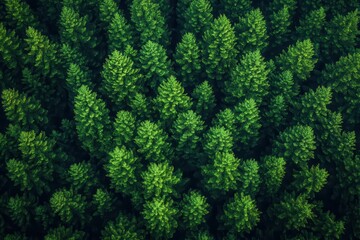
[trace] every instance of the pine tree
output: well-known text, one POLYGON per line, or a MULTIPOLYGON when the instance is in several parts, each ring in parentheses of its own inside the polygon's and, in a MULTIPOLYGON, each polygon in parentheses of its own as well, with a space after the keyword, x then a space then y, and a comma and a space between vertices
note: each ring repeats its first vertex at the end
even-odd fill
POLYGON ((215 107, 215 98, 213 89, 209 83, 208 81, 205 81, 200 84, 196 86, 191 95, 194 101, 193 108, 196 113, 202 116, 202 117, 205 121, 211 117, 215 107))
POLYGON ((127 97, 133 95, 136 91, 138 87, 139 82, 138 82, 141 77, 139 74, 139 70, 134 67, 134 63, 130 58, 115 50, 108 58, 105 63, 103 67, 103 71, 101 73, 103 79, 102 84, 102 90, 106 96, 108 96, 114 104, 116 109, 120 109, 124 103, 127 97))
POLYGON ((143 45, 140 51, 139 59, 141 66, 141 73, 143 74, 146 85, 151 87, 154 91, 160 84, 171 76, 172 71, 171 66, 172 68, 172 62, 168 59, 165 48, 156 42, 149 41, 144 45, 143 45))
POLYGON ((209 212, 210 205, 206 202, 206 197, 202 195, 197 191, 192 190, 188 193, 184 195, 181 204, 181 215, 185 228, 190 230, 195 229, 200 225, 206 221, 205 217, 209 212))
POLYGON ((116 14, 121 15, 120 11, 118 7, 118 4, 116 0, 104 0, 99 3, 99 17, 106 27, 110 27, 109 26, 113 20, 116 14))
POLYGON ((109 27, 107 33, 108 33, 108 37, 109 53, 111 53, 115 50, 119 50, 118 51, 123 53, 128 45, 133 46, 134 44, 134 37, 132 32, 132 28, 123 15, 119 13, 115 13, 109 24, 109 27))
POLYGON ((32 205, 30 199, 25 195, 21 196, 17 195, 16 196, 10 197, 7 202, 7 206, 6 207, 9 213, 9 215, 12 221, 16 224, 19 229, 24 230, 28 227, 29 227, 31 216, 31 209, 32 205))
POLYGON ((71 46, 67 43, 63 43, 60 47, 60 55, 61 63, 63 64, 64 68, 68 69, 70 66, 70 64, 74 64, 78 65, 81 69, 86 70, 89 63, 88 64, 89 61, 88 60, 80 50, 71 46))
POLYGON ((244 55, 243 56, 240 61, 236 68, 232 69, 230 75, 230 80, 225 82, 225 89, 226 95, 225 100, 229 103, 237 103, 245 100, 245 98, 251 98, 255 100, 257 104, 261 103, 263 98, 268 94, 269 84, 267 78, 269 71, 266 66, 265 59, 261 55, 260 51, 256 50, 255 52, 250 52, 244 55))
POLYGON ((239 20, 239 16, 243 16, 250 12, 252 8, 252 1, 250 0, 220 0, 220 6, 222 6, 224 14, 229 18, 232 23, 234 23, 238 21, 239 20))
POLYGON ((172 238, 173 235, 178 225, 177 217, 178 217, 179 210, 174 206, 174 202, 170 199, 160 198, 154 198, 153 200, 147 201, 144 205, 144 209, 142 213, 145 220, 145 226, 149 231, 152 237, 156 239, 167 238, 172 238))
POLYGON ((258 107, 256 103, 253 99, 248 99, 238 104, 234 109, 234 113, 236 117, 235 124, 237 131, 235 134, 235 142, 238 142, 243 146, 241 147, 250 148, 254 147, 259 139, 260 135, 259 136, 259 131, 261 127, 260 120, 260 113, 258 107))
POLYGON ((282 183, 283 179, 285 175, 285 167, 286 163, 284 159, 285 158, 280 157, 270 156, 265 156, 262 160, 259 171, 261 176, 262 176, 262 180, 263 188, 268 194, 273 195, 277 193, 282 183))
POLYGON ((147 170, 141 173, 143 190, 143 195, 146 200, 156 198, 173 196, 178 197, 178 193, 176 188, 180 185, 182 175, 180 171, 174 171, 174 167, 170 166, 168 162, 164 162, 160 163, 149 163, 147 170))
POLYGON ((215 157, 216 153, 230 153, 232 152, 233 144, 233 140, 232 135, 225 127, 217 126, 212 126, 207 132, 204 137, 203 143, 204 142, 203 148, 208 157, 213 159, 215 157))
POLYGON ((185 10, 183 14, 184 22, 183 27, 181 32, 184 33, 191 33, 198 39, 202 36, 205 31, 209 29, 210 26, 213 21, 213 13, 212 15, 213 9, 211 3, 209 0, 195 0, 190 2, 189 7, 185 10))
POLYGON ((136 93, 129 101, 129 106, 131 107, 131 111, 132 113, 138 121, 143 121, 149 119, 151 119, 151 111, 149 99, 143 94, 139 93, 136 93))
POLYGON ((90 192, 93 188, 97 182, 97 180, 95 176, 95 172, 91 164, 87 162, 82 162, 78 163, 75 163, 71 165, 67 171, 67 180, 71 186, 73 190, 77 192, 84 191, 82 192, 86 194, 90 192))
POLYGON ((293 75, 289 70, 285 70, 287 71, 283 71, 278 74, 274 74, 270 73, 269 80, 270 85, 270 89, 269 94, 271 94, 274 98, 277 96, 281 95, 283 96, 286 103, 294 102, 293 101, 294 97, 298 95, 300 91, 299 92, 299 87, 300 85, 294 82, 293 75))
POLYGON ((21 93, 14 89, 6 89, 2 91, 2 105, 5 112, 6 118, 13 124, 15 124, 21 127, 25 130, 29 130, 32 129, 37 130, 44 126, 48 123, 47 111, 41 106, 40 102, 33 98, 21 93))
POLYGON ((218 198, 220 193, 222 195, 230 191, 237 190, 240 177, 239 164, 240 166, 240 160, 236 158, 234 154, 230 152, 220 152, 220 151, 215 154, 213 162, 202 167, 201 172, 203 177, 205 189, 209 192, 213 198, 218 198))
POLYGON ((220 81, 224 81, 227 74, 234 66, 236 62, 235 58, 237 55, 237 51, 235 47, 237 39, 236 38, 234 29, 227 17, 224 15, 220 15, 210 26, 208 30, 204 32, 203 39, 204 44, 203 51, 203 56, 202 60, 205 66, 205 68, 208 79, 220 81))
POLYGON ((250 11, 243 16, 245 17, 240 17, 238 23, 234 25, 235 30, 238 41, 237 48, 240 53, 244 53, 251 52, 258 50, 261 52, 266 48, 268 44, 267 40, 268 38, 265 18, 264 17, 260 9, 256 9, 250 11))
POLYGON ((315 214, 316 212, 316 217, 314 217, 313 222, 314 222, 313 227, 312 226, 314 232, 317 232, 320 237, 323 237, 329 239, 341 239, 344 233, 345 228, 344 227, 344 222, 340 220, 335 220, 335 215, 328 211, 324 212, 318 207, 317 206, 314 210, 315 214))
POLYGON ((124 147, 116 147, 113 151, 109 153, 109 162, 105 165, 105 169, 109 178, 110 178, 111 186, 116 192, 120 192, 128 195, 132 193, 137 185, 138 181, 138 172, 141 166, 138 159, 131 150, 128 150, 124 147))
POLYGON ((116 146, 125 146, 129 147, 133 146, 133 142, 135 135, 136 120, 132 113, 128 111, 119 111, 116 116, 113 129, 114 129, 114 141, 116 146))
POLYGON ((200 73, 201 71, 201 67, 200 50, 195 38, 194 34, 190 33, 183 34, 182 40, 178 44, 176 48, 176 52, 174 56, 176 64, 178 69, 178 73, 183 86, 186 88, 188 87, 192 87, 196 86, 199 82, 200 73))
POLYGON ((135 138, 135 142, 138 147, 138 152, 148 161, 154 162, 158 162, 171 161, 171 157, 173 152, 171 145, 168 141, 168 137, 166 133, 158 125, 147 120, 142 122, 137 129, 137 134, 135 138))
POLYGON ((21 66, 23 58, 23 52, 22 54, 21 44, 20 40, 14 31, 6 29, 6 28, 3 23, 0 22, 0 58, 5 64, 9 69, 16 69, 19 65, 21 66))
POLYGON ((297 125, 292 127, 289 127, 279 134, 274 144, 273 152, 276 156, 284 158, 286 162, 294 164, 301 167, 306 165, 308 160, 314 157, 314 150, 316 149, 314 132, 312 128, 308 126, 304 125, 297 125))
POLYGON ((174 120, 176 119, 177 115, 190 109, 192 104, 191 99, 184 93, 184 89, 181 85, 176 79, 176 78, 170 75, 169 79, 161 83, 157 91, 158 92, 157 96, 154 100, 154 105, 156 109, 160 115, 160 120, 167 126, 171 126, 174 120))
POLYGON ((251 159, 249 160, 242 161, 239 167, 240 173, 239 181, 241 184, 240 192, 244 193, 244 195, 248 195, 254 197, 258 193, 260 184, 259 166, 256 160, 251 159))
POLYGON ((233 111, 229 108, 227 108, 216 114, 216 115, 212 122, 212 124, 213 126, 222 127, 226 129, 231 135, 234 139, 236 130, 235 125, 235 115, 233 111))
POLYGON ((283 96, 284 95, 279 95, 272 98, 271 97, 268 107, 267 111, 264 113, 265 117, 264 122, 264 127, 268 128, 277 129, 278 129, 286 123, 286 119, 288 112, 288 105, 285 100, 283 96))
POLYGON ((135 28, 140 35, 140 43, 143 45, 150 41, 161 44, 166 47, 168 44, 169 35, 164 16, 161 12, 159 4, 151 0, 133 0, 130 9, 131 15, 131 19, 134 24, 135 28))
POLYGON ((103 240, 124 239, 142 240, 145 239, 145 238, 142 232, 137 228, 138 224, 136 218, 132 216, 133 217, 129 217, 122 213, 120 213, 116 219, 115 221, 111 221, 107 222, 107 223, 101 234, 103 240))
POLYGON ((95 88, 94 87, 93 84, 91 80, 89 71, 82 69, 81 68, 78 64, 72 63, 71 63, 67 71, 66 82, 68 90, 69 96, 70 101, 73 102, 74 99, 77 94, 78 89, 83 85, 87 86, 91 89, 95 88))
POLYGON ((305 81, 310 75, 311 71, 313 71, 316 62, 318 61, 313 58, 315 54, 313 45, 311 41, 308 39, 301 41, 297 41, 295 45, 289 46, 287 50, 283 50, 283 51, 280 55, 276 57, 275 62, 279 69, 279 70, 283 71, 288 70, 292 73, 294 78, 296 82, 300 83, 301 81, 305 81))
POLYGON ((257 208, 255 201, 249 196, 242 193, 235 193, 234 197, 230 201, 224 205, 224 214, 221 216, 221 220, 226 228, 233 232, 237 234, 241 234, 250 232, 258 223, 260 219, 260 212, 257 208))
POLYGON ((273 48, 283 46, 288 41, 290 32, 290 28, 292 21, 290 11, 288 7, 284 5, 284 7, 276 11, 272 11, 269 16, 269 25, 268 25, 270 40, 270 44, 273 48))
POLYGON ((106 107, 104 101, 98 97, 96 93, 91 91, 87 86, 82 85, 78 91, 78 93, 75 98, 74 109, 76 128, 78 136, 83 148, 91 154, 89 155, 96 157, 100 157, 104 154, 108 152, 108 147, 110 140, 109 128, 110 122, 109 115, 109 111, 106 107))
POLYGON ((99 216, 104 217, 104 216, 112 211, 112 209, 114 202, 115 199, 114 198, 109 192, 100 188, 98 188, 93 196, 92 203, 96 208, 96 210, 94 213, 95 216, 99 216))

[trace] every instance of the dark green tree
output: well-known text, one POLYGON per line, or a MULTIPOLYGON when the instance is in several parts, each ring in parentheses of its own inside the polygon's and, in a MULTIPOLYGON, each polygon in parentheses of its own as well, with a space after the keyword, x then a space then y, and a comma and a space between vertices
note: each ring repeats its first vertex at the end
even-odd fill
POLYGON ((132 32, 132 29, 130 25, 125 18, 121 13, 116 12, 110 22, 109 25, 108 32, 107 30, 108 36, 108 43, 109 51, 111 54, 114 50, 118 50, 119 52, 123 52, 125 51, 127 46, 133 46, 134 44, 134 36, 132 32))
POLYGON ((242 161, 239 167, 240 175, 239 179, 240 185, 241 186, 238 191, 250 196, 255 197, 259 190, 260 182, 259 167, 258 162, 253 159, 248 160, 242 161))
POLYGON ((29 226, 31 217, 31 201, 25 195, 21 196, 18 195, 11 197, 8 199, 7 206, 6 206, 9 213, 9 215, 11 219, 19 228, 20 229, 24 230, 29 226))
POLYGON ((92 202, 93 206, 95 206, 96 209, 94 215, 96 216, 100 216, 102 217, 111 212, 115 198, 114 200, 113 196, 109 192, 100 188, 98 188, 93 196, 92 202))
POLYGON ((20 65, 22 64, 23 57, 22 48, 22 44, 20 40, 14 31, 6 29, 6 28, 3 23, 0 22, 0 58, 5 64, 9 69, 15 69, 20 65))
POLYGON ((192 190, 188 193, 184 195, 181 204, 181 211, 180 211, 183 222, 185 228, 190 230, 195 229, 206 221, 206 215, 208 215, 210 207, 209 203, 207 203, 206 197, 201 194, 197 191, 192 190))
POLYGON ((252 1, 250 0, 220 0, 220 4, 225 15, 234 23, 238 21, 239 17, 239 16, 243 16, 249 12, 252 8, 252 1))
POLYGON ((272 11, 269 16, 269 20, 268 29, 270 40, 270 46, 273 46, 273 48, 282 46, 284 44, 288 41, 290 32, 290 28, 292 21, 292 17, 289 9, 286 5, 284 7, 276 11, 272 11))
POLYGON ((86 235, 85 232, 77 230, 74 230, 70 227, 65 227, 61 225, 60 226, 49 230, 45 236, 44 237, 45 240, 60 240, 64 239, 79 240, 84 239, 86 235))
POLYGON ((210 26, 213 21, 213 13, 212 15, 213 9, 211 3, 209 0, 195 0, 190 2, 189 7, 182 13, 184 20, 183 24, 182 33, 192 33, 198 39, 202 36, 205 31, 209 29, 210 26))
POLYGON ((137 120, 141 121, 149 119, 151 119, 151 114, 150 99, 148 99, 145 95, 140 93, 136 93, 129 101, 129 105, 131 109, 132 114, 136 117, 137 120))
POLYGON ((193 108, 196 113, 202 116, 204 120, 207 120, 212 114, 214 110, 216 104, 215 103, 215 97, 214 92, 212 87, 209 83, 208 81, 205 81, 200 84, 196 86, 191 95, 193 99, 194 105, 193 103, 193 108))
POLYGON ((225 127, 219 126, 213 126, 208 130, 204 136, 203 144, 203 148, 205 152, 209 158, 214 158, 216 153, 230 153, 232 152, 233 144, 233 139, 232 135, 225 127))
POLYGON ((67 71, 66 82, 68 90, 69 96, 70 101, 73 102, 78 90, 79 90, 82 85, 88 86, 90 89, 94 89, 94 85, 91 80, 90 73, 90 72, 86 70, 81 68, 78 64, 74 63, 71 63, 67 71))
POLYGON ((95 185, 97 181, 95 174, 95 172, 91 164, 87 162, 81 162, 79 163, 75 163, 71 165, 67 171, 67 180, 73 189, 77 192, 83 191, 84 194, 89 193, 89 192, 95 185))
POLYGON ((284 159, 285 158, 280 157, 270 156, 265 156, 260 164, 260 168, 259 171, 261 176, 263 188, 266 192, 268 194, 273 195, 277 193, 283 181, 283 179, 285 175, 285 167, 286 163, 284 159))
POLYGON ((271 97, 268 107, 267 111, 264 114, 264 122, 264 126, 268 128, 278 129, 284 125, 285 125, 288 112, 288 105, 285 100, 283 96, 284 95, 279 95, 272 98, 271 97))
POLYGON ((125 215, 121 212, 116 219, 115 221, 110 221, 108 222, 103 230, 101 235, 103 240, 123 239, 127 239, 140 240, 145 239, 145 237, 142 232, 143 231, 138 230, 138 223, 135 217, 129 217, 125 215))
POLYGON ((118 7, 118 1, 114 0, 104 0, 99 3, 99 17, 106 27, 110 27, 109 26, 113 20, 115 15, 117 14, 121 15, 120 11, 118 7))

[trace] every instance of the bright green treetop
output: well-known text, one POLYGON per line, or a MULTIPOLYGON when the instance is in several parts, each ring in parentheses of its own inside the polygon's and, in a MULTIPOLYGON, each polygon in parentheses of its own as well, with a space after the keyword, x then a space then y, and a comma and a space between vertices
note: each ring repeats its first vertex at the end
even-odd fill
POLYGON ((145 237, 142 232, 138 230, 137 225, 138 227, 138 224, 135 217, 129 217, 122 213, 120 213, 116 219, 115 221, 108 221, 101 233, 102 238, 100 239, 105 240, 124 239, 141 240, 145 239, 145 237))
POLYGON ((196 229, 198 226, 206 221, 205 217, 209 212, 210 205, 206 202, 206 197, 201 194, 197 191, 190 191, 190 192, 184 195, 181 204, 181 215, 183 220, 184 226, 188 229, 196 229))
POLYGON ((239 165, 240 175, 239 179, 240 185, 238 191, 244 193, 245 195, 249 195, 254 197, 258 192, 259 190, 260 182, 259 167, 258 162, 252 159, 248 160, 246 160, 241 162, 240 167, 239 165))
POLYGON ((209 83, 208 81, 205 81, 200 84, 196 86, 191 95, 193 99, 194 103, 193 108, 195 112, 202 116, 204 120, 208 119, 212 114, 214 110, 215 105, 215 100, 214 91, 212 87, 209 83))
POLYGON ((232 133, 229 132, 225 127, 219 126, 213 126, 208 130, 204 136, 203 144, 203 148, 205 152, 209 158, 214 158, 216 153, 228 153, 232 152, 233 144, 233 140, 232 133))
POLYGON ((124 145, 129 147, 133 146, 133 142, 135 135, 136 125, 136 120, 132 113, 131 112, 122 110, 117 113, 116 116, 113 129, 114 129, 114 137, 115 145, 118 146, 122 146, 124 145))
POLYGON ((107 33, 108 33, 108 37, 109 51, 110 53, 117 49, 119 51, 123 53, 128 45, 133 46, 134 42, 134 37, 132 31, 132 29, 130 25, 125 18, 121 13, 115 13, 112 19, 111 19, 107 33))

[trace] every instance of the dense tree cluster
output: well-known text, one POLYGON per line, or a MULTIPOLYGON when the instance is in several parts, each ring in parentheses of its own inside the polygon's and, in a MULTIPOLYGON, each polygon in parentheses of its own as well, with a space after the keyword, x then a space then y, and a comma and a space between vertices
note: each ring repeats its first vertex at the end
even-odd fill
POLYGON ((360 95, 360 2, 356 0, 178 0, 68 0, 58 1, 3 0, 0 7, 0 239, 31 239, 64 240, 99 239, 108 240, 175 239, 204 240, 227 239, 360 239, 360 95))

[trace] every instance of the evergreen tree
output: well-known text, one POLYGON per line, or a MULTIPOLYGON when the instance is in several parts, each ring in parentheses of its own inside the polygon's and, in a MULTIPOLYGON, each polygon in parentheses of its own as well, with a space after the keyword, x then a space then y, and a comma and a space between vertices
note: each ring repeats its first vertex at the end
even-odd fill
POLYGON ((48 232, 44 237, 45 240, 59 240, 63 239, 80 240, 84 238, 85 238, 85 232, 77 230, 74 230, 70 227, 65 227, 60 225, 60 226, 49 230, 48 232))
POLYGON ((98 215, 102 217, 111 212, 113 203, 114 203, 114 199, 112 195, 107 191, 100 188, 98 188, 93 196, 92 204, 96 207, 96 210, 94 214, 95 216, 98 215))
POLYGON ((216 115, 212 122, 214 126, 222 127, 226 129, 231 135, 234 139, 236 130, 235 125, 235 121, 236 121, 234 112, 231 109, 227 108, 216 114, 216 115))
POLYGON ((270 40, 270 46, 273 46, 273 48, 282 46, 287 42, 289 38, 291 22, 292 22, 290 11, 288 7, 284 5, 284 7, 276 11, 271 12, 269 16, 269 25, 268 25, 270 40))
POLYGON ((246 160, 241 162, 240 167, 239 165, 240 175, 239 182, 241 183, 241 187, 239 191, 247 195, 254 197, 257 193, 259 189, 260 182, 259 167, 259 166, 256 160, 250 159, 251 160, 246 160))
POLYGON ((286 162, 290 163, 291 162, 301 167, 306 165, 308 160, 314 157, 314 150, 316 149, 314 132, 312 128, 308 126, 301 125, 297 125, 292 127, 289 127, 279 134, 274 144, 273 152, 276 156, 284 158, 286 162))
POLYGON ((146 85, 151 87, 154 91, 160 84, 171 76, 172 70, 171 68, 172 64, 168 58, 166 54, 166 50, 160 44, 150 41, 149 41, 144 45, 143 45, 140 51, 139 59, 141 66, 141 73, 143 74, 146 85))
POLYGON ((249 196, 242 193, 235 193, 234 197, 230 201, 224 205, 224 215, 221 216, 221 220, 225 227, 236 234, 241 234, 250 232, 258 223, 260 219, 260 211, 257 209, 255 201, 249 196))
POLYGON ((134 67, 134 63, 130 58, 115 50, 108 58, 105 63, 103 67, 103 71, 101 73, 103 79, 102 84, 102 89, 105 95, 109 97, 114 104, 116 109, 120 109, 123 104, 125 99, 130 96, 136 92, 138 84, 139 78, 141 78, 141 75, 139 75, 139 70, 134 67))
POLYGON ((250 148, 254 147, 259 139, 259 131, 261 126, 260 121, 260 113, 255 101, 252 99, 248 99, 238 104, 234 109, 234 113, 236 117, 235 124, 237 131, 235 134, 235 142, 239 142, 242 146, 246 148, 250 148))
POLYGON ((195 0, 190 2, 189 7, 185 10, 183 14, 184 22, 182 33, 192 33, 195 37, 199 39, 203 34, 206 30, 208 30, 210 26, 213 21, 213 13, 212 15, 213 9, 211 3, 209 0, 195 0))
POLYGON ((161 44, 167 47, 168 43, 168 38, 169 36, 164 16, 161 12, 159 4, 151 0, 133 0, 130 9, 131 15, 131 19, 134 24, 135 28, 140 35, 140 43, 143 45, 150 41, 161 44))
POLYGON ((160 115, 160 119, 166 126, 171 125, 176 118, 178 114, 186 111, 190 109, 192 104, 191 99, 184 93, 184 89, 181 85, 176 79, 176 78, 170 75, 169 79, 161 83, 157 90, 158 94, 154 101, 154 105, 156 109, 160 115))
POLYGON ((269 80, 270 84, 270 90, 269 92, 273 97, 274 98, 280 95, 284 97, 285 102, 288 103, 293 102, 294 97, 298 95, 299 93, 299 85, 294 82, 293 75, 289 70, 285 70, 278 74, 270 74, 269 80))
POLYGON ((129 106, 131 107, 131 111, 134 116, 135 116, 137 120, 142 121, 149 119, 150 119, 151 113, 150 104, 149 100, 145 95, 140 93, 136 93, 129 101, 129 106))
POLYGON ((23 53, 22 52, 20 39, 16 36, 15 32, 7 29, 6 28, 3 23, 0 22, 0 58, 5 64, 9 69, 15 69, 20 65, 22 64, 23 53))
POLYGON ((252 1, 248 0, 220 0, 220 4, 224 13, 231 21, 233 23, 237 22, 239 18, 239 16, 243 16, 252 10, 252 1))
POLYGON ((120 10, 118 9, 118 5, 116 0, 104 0, 99 3, 99 17, 106 27, 110 27, 109 26, 117 13, 120 17, 120 10))
POLYGON ((193 33, 187 33, 183 35, 180 43, 176 46, 176 52, 174 56, 175 60, 177 66, 180 79, 184 87, 192 87, 196 86, 199 82, 199 78, 201 70, 200 50, 195 37, 193 33))
POLYGON ((262 52, 264 48, 266 48, 268 44, 267 40, 268 38, 265 18, 260 10, 261 9, 255 9, 245 14, 244 17, 240 17, 238 22, 235 26, 235 30, 238 40, 237 47, 240 53, 252 52, 258 50, 262 52))
POLYGON ((248 53, 243 56, 240 61, 236 68, 232 69, 230 75, 230 80, 225 82, 225 89, 226 95, 225 100, 229 103, 237 103, 245 100, 245 98, 251 98, 255 100, 257 104, 261 103, 263 98, 268 94, 269 84, 267 78, 269 72, 266 66, 265 60, 261 55, 260 51, 256 50, 258 51, 248 53))
POLYGON ((68 89, 70 101, 73 102, 74 99, 77 94, 78 89, 83 85, 87 86, 91 89, 93 89, 94 85, 91 80, 89 71, 82 69, 81 68, 78 64, 72 63, 71 63, 67 71, 66 82, 68 89))
POLYGON ((115 221, 110 221, 108 222, 103 230, 101 235, 103 240, 123 239, 127 239, 140 240, 145 239, 144 235, 142 235, 142 232, 137 229, 138 224, 136 218, 134 217, 129 217, 125 215, 121 212, 116 219, 115 221))
POLYGON ((109 27, 107 32, 108 34, 108 38, 109 52, 111 53, 115 51, 113 50, 117 50, 120 52, 124 52, 126 48, 128 45, 133 46, 134 44, 134 37, 132 32, 132 28, 123 15, 119 13, 115 13, 109 24, 109 27))
POLYGON ((314 58, 314 54, 315 56, 313 45, 311 41, 307 39, 303 41, 297 41, 295 45, 292 45, 288 47, 287 51, 284 50, 276 59, 276 64, 281 71, 289 70, 293 75, 296 82, 305 81, 309 77, 311 72, 314 68, 317 61, 314 58))
POLYGON ((204 32, 203 39, 204 44, 203 51, 203 56, 202 60, 205 66, 205 68, 208 79, 220 81, 224 81, 224 79, 227 75, 230 70, 234 66, 236 62, 235 58, 237 55, 237 51, 235 47, 237 39, 236 38, 234 29, 227 17, 225 15, 221 15, 216 19, 214 20, 207 31, 204 32))
POLYGON ((29 226, 31 215, 31 203, 28 198, 24 196, 19 196, 17 195, 13 197, 10 197, 7 203, 7 209, 9 213, 11 219, 19 228, 24 230, 25 228, 29 226))
POLYGON ((135 156, 131 150, 128 150, 124 147, 116 147, 113 151, 109 153, 109 162, 105 165, 105 169, 107 173, 107 175, 110 179, 111 183, 111 187, 115 189, 116 192, 120 192, 128 195, 131 194, 135 187, 138 182, 137 176, 141 166, 140 166, 138 158, 135 156))
POLYGON ((170 166, 168 162, 164 162, 160 163, 149 163, 147 170, 141 173, 143 190, 143 195, 146 200, 154 198, 166 197, 170 196, 174 196, 178 197, 178 193, 176 189, 180 184, 182 175, 180 171, 174 171, 174 167, 170 166))
POLYGON ((174 203, 171 199, 159 198, 154 198, 153 200, 147 201, 144 205, 144 209, 142 213, 145 220, 145 224, 146 228, 150 231, 151 236, 156 239, 167 238, 172 238, 173 235, 178 225, 177 219, 179 211, 175 208, 174 203))
POLYGON ((265 156, 261 162, 259 171, 261 176, 262 176, 262 180, 263 188, 268 194, 273 195, 277 193, 282 183, 283 179, 285 175, 285 166, 286 162, 285 162, 284 158, 280 157, 270 156, 265 156))
POLYGON ((132 113, 128 111, 119 111, 116 116, 113 129, 114 129, 114 141, 116 146, 125 146, 129 147, 133 146, 133 142, 135 135, 135 128, 136 120, 132 113))
POLYGON ((168 141, 168 136, 158 125, 147 120, 141 123, 137 129, 137 134, 135 138, 135 142, 138 147, 138 152, 148 161, 156 162, 171 161, 171 157, 173 152, 171 145, 168 141))
POLYGON ((212 126, 207 132, 204 137, 203 143, 204 142, 203 148, 205 152, 209 158, 214 158, 216 153, 230 153, 232 152, 233 144, 233 140, 232 135, 225 127, 217 126, 212 126))
POLYGON ((285 125, 286 118, 288 113, 287 110, 288 110, 288 106, 283 96, 284 95, 278 95, 271 99, 267 110, 264 115, 265 115, 264 126, 268 128, 278 129, 282 126, 285 125))
POLYGON ((91 156, 98 157, 102 156, 108 152, 108 146, 110 141, 109 126, 110 126, 109 111, 106 107, 102 99, 98 98, 97 94, 93 92, 86 86, 82 85, 78 91, 78 93, 75 98, 74 109, 76 128, 78 136, 83 148, 91 154, 91 156))
POLYGON ((213 89, 209 83, 208 81, 205 81, 200 84, 196 86, 191 95, 194 101, 193 108, 196 113, 202 116, 203 119, 207 120, 212 114, 214 110, 215 106, 215 98, 213 89))
POLYGON ((181 214, 183 221, 183 223, 186 229, 195 229, 200 225, 206 221, 205 217, 209 212, 210 205, 206 202, 206 197, 200 194, 199 192, 195 191, 190 191, 190 192, 184 195, 181 204, 181 214))
POLYGON ((75 163, 71 165, 67 171, 67 180, 70 184, 72 188, 73 189, 77 192, 83 191, 85 193, 89 193, 89 192, 95 185, 97 180, 95 177, 95 172, 91 164, 86 162, 81 162, 79 163, 75 163))
POLYGON ((240 174, 239 170, 240 160, 236 158, 234 154, 229 152, 220 152, 220 151, 215 154, 213 162, 202 167, 201 170, 204 181, 204 185, 206 190, 211 193, 212 197, 215 198, 219 197, 219 193, 222 195, 230 191, 238 189, 239 177, 240 179, 240 174))

